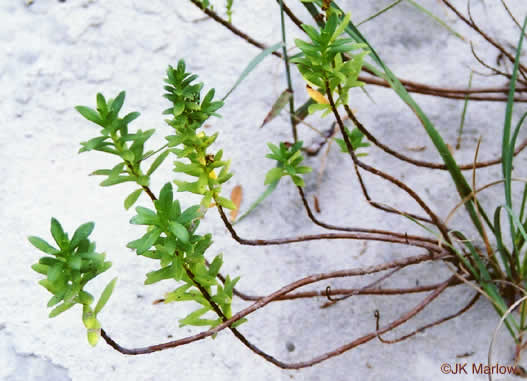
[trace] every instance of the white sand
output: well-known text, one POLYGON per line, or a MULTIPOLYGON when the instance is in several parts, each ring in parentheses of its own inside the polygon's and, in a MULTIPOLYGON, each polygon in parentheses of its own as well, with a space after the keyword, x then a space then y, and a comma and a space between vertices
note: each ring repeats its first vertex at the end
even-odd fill
MULTIPOLYGON (((203 17, 196 7, 185 1, 66 1, 38 0, 28 9, 21 0, 0 0, 0 175, 0 229, 3 245, 0 260, 0 380, 292 380, 486 380, 471 373, 472 364, 486 363, 489 341, 499 318, 484 299, 463 316, 399 344, 388 346, 374 341, 314 367, 298 371, 282 371, 254 355, 225 330, 216 338, 149 355, 132 357, 119 354, 102 341, 96 348, 89 347, 77 307, 54 319, 47 319, 48 292, 36 284, 40 276, 30 269, 39 254, 27 241, 28 234, 49 238, 49 219, 54 215, 70 233, 84 221, 97 222, 92 237, 113 262, 113 268, 87 287, 97 296, 111 277, 119 276, 117 288, 100 318, 106 331, 124 346, 140 347, 185 336, 198 330, 177 327, 179 319, 195 308, 191 304, 151 305, 154 300, 176 287, 169 281, 143 287, 144 274, 156 268, 154 261, 138 257, 124 246, 141 234, 143 228, 127 224, 133 212, 123 210, 122 199, 135 188, 128 184, 107 188, 99 187, 100 178, 86 176, 95 169, 112 167, 116 161, 96 152, 77 155, 79 143, 97 135, 97 129, 81 118, 73 108, 77 104, 93 106, 97 90, 110 97, 126 89, 125 111, 140 111, 143 115, 131 125, 137 128, 159 128, 149 148, 159 147, 170 130, 160 113, 168 104, 161 96, 165 67, 184 57, 189 68, 220 96, 227 91, 252 57, 260 52, 211 20, 192 22, 203 17), (468 363, 468 375, 442 375, 441 363, 468 363), (455 358, 469 351, 470 357, 455 358)), ((380 309, 384 323, 397 317, 421 301, 424 295, 400 297, 355 297, 328 309, 320 309, 324 299, 274 303, 252 315, 240 330, 263 350, 285 361, 302 361, 346 343, 374 329, 373 310, 380 309), (287 343, 294 343, 295 351, 288 352, 287 343)), ((231 238, 215 212, 210 211, 199 230, 213 233, 215 242, 207 257, 224 252, 224 272, 242 277, 238 287, 245 292, 266 294, 311 273, 371 265, 420 252, 406 247, 369 242, 362 256, 363 243, 352 241, 315 242, 276 247, 241 247, 231 238)), ((290 140, 290 128, 285 114, 259 131, 258 127, 276 97, 285 87, 282 63, 270 57, 231 95, 221 113, 224 119, 213 119, 207 133, 221 132, 215 147, 223 148, 236 176, 223 188, 227 197, 235 184, 243 185, 245 209, 262 192, 265 173, 274 164, 265 158, 267 142, 290 140)), ((469 46, 405 3, 361 28, 394 71, 401 77, 432 84, 456 87, 467 86, 470 67, 483 71, 470 55, 469 46)), ((377 212, 364 202, 349 160, 333 145, 319 192, 322 211, 320 218, 330 223, 424 233, 409 221, 377 212)), ((413 157, 439 161, 437 153, 413 114, 389 91, 369 86, 374 104, 360 90, 353 90, 352 105, 360 119, 379 138, 413 157), (426 146, 423 152, 410 152, 408 148, 426 146)), ((320 232, 307 220, 294 186, 286 179, 265 203, 236 228, 246 238, 268 238, 320 232)), ((372 148, 365 161, 404 179, 444 218, 459 199, 447 173, 417 170, 372 148)), ((499 153, 504 104, 473 102, 469 107, 462 147, 454 156, 464 163, 472 161, 478 136, 482 136, 481 159, 495 158, 499 153)), ((234 24, 269 45, 280 40, 279 15, 275 1, 235 1, 234 24)), ((449 144, 455 144, 463 102, 415 96, 449 144)), ((409 323, 386 336, 392 338, 458 310, 474 293, 469 287, 458 287, 447 292, 409 323)), ((473 1, 473 12, 480 25, 501 41, 516 45, 518 34, 497 1, 473 1)), ((445 264, 437 263, 403 270, 385 285, 407 287, 439 281, 450 276, 445 264)), ((410 211, 419 211, 417 205, 401 192, 372 176, 364 175, 374 199, 410 211)), ((356 22, 391 3, 387 0, 365 1, 346 1, 356 22)), ((506 331, 502 329, 493 355, 501 365, 511 365, 514 346, 506 331)), ((464 35, 473 36, 438 0, 420 2, 464 35)), ((154 191, 175 177, 168 159, 153 178, 154 191)), ((481 201, 492 210, 504 201, 499 187, 481 194, 481 201)), ((330 286, 360 287, 374 278, 341 280, 317 285, 317 290, 330 286)), ((493 63, 498 53, 475 37, 479 55, 493 63)), ((500 166, 482 170, 477 184, 500 178, 500 166)), ((521 20, 527 11, 525 0, 515 0, 508 3, 521 20)), ((300 77, 295 73, 294 84, 299 101, 307 99, 300 77)), ((315 172, 306 177, 309 198, 317 191, 315 172)), ((516 160, 517 177, 525 177, 525 153, 516 160)), ((468 221, 462 210, 451 226, 466 229, 468 221)), ((475 76, 474 87, 504 82, 475 76)), ((301 137, 308 145, 315 135, 301 126, 301 137)), ((185 206, 197 201, 193 196, 177 194, 185 206)), ((321 165, 321 157, 306 160, 316 171, 321 165)), ((310 18, 300 5, 294 4, 303 20, 310 18)), ((288 25, 289 37, 301 35, 293 25, 288 25)), ((233 306, 235 312, 248 304, 236 299, 233 306)), ((332 121, 312 122, 324 130, 332 121)), ((149 200, 142 195, 137 205, 149 206, 149 200)), ((453 1, 464 10, 465 0, 453 1)))

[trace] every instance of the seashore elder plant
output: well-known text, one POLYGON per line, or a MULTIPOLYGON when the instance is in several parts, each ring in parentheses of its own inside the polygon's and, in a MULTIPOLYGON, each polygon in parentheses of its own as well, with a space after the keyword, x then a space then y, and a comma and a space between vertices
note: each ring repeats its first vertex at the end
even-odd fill
MULTIPOLYGON (((112 279, 97 299, 84 288, 87 284, 111 266, 104 253, 98 253, 91 237, 95 223, 87 222, 68 235, 57 219, 51 218, 51 235, 54 242, 33 236, 28 239, 44 255, 31 268, 44 277, 38 282, 52 294, 49 300, 50 317, 54 317, 79 304, 89 343, 94 346, 102 339, 122 354, 137 355, 169 349, 204 339, 226 329, 254 353, 282 369, 298 369, 315 365, 373 340, 389 344, 399 342, 460 315, 470 309, 481 296, 487 299, 505 325, 515 346, 515 362, 527 344, 523 336, 527 330, 527 183, 515 174, 514 159, 527 145, 527 140, 517 141, 527 112, 516 118, 513 110, 527 103, 527 67, 521 61, 527 22, 527 14, 512 14, 504 0, 502 4, 518 31, 516 47, 504 46, 487 34, 475 21, 470 13, 466 16, 448 0, 440 1, 473 32, 497 50, 510 66, 509 72, 483 61, 473 48, 473 55, 490 74, 506 79, 506 86, 479 88, 442 88, 398 78, 385 63, 348 13, 332 0, 299 0, 313 20, 303 20, 282 0, 276 1, 276 11, 281 21, 282 42, 272 46, 259 42, 235 26, 236 2, 226 1, 224 14, 209 1, 189 0, 209 17, 247 42, 260 48, 263 52, 253 59, 228 93, 220 99, 190 72, 191 63, 181 60, 167 69, 164 90, 169 106, 164 112, 167 126, 158 132, 165 134, 166 144, 159 149, 146 149, 155 130, 133 129, 138 111, 123 115, 124 91, 110 99, 97 93, 95 106, 76 106, 78 113, 100 130, 98 135, 81 144, 79 152, 98 151, 119 160, 112 168, 96 170, 93 174, 104 177, 101 186, 115 186, 127 182, 135 183, 136 190, 124 197, 124 209, 136 208, 130 223, 145 226, 144 234, 126 245, 140 256, 157 261, 159 268, 146 274, 145 285, 164 281, 173 288, 158 303, 191 302, 196 307, 189 315, 179 320, 179 324, 203 327, 199 334, 140 348, 125 348, 113 339, 98 316, 110 298, 117 281, 112 279), (222 196, 222 187, 232 176, 228 154, 214 148, 222 143, 219 133, 208 135, 204 126, 209 118, 218 117, 228 96, 261 61, 270 54, 282 60, 286 74, 286 90, 279 96, 261 126, 281 113, 288 113, 291 127, 291 141, 268 142, 269 158, 276 164, 262 180, 267 188, 243 216, 229 219, 225 211, 240 208, 235 199, 222 196), (242 245, 287 245, 305 241, 323 240, 329 246, 333 240, 378 241, 421 249, 422 254, 401 257, 375 266, 309 274, 265 296, 249 295, 236 289, 240 277, 232 278, 222 270, 224 256, 206 252, 215 237, 199 229, 200 221, 206 214, 217 212, 232 238, 242 245), (250 315, 270 303, 294 299, 323 298, 326 307, 343 301, 354 295, 383 295, 395 298, 412 293, 426 294, 421 301, 394 320, 382 323, 379 311, 372 311, 372 331, 328 352, 315 354, 298 362, 284 362, 254 345, 241 331, 250 328, 250 315), (314 175, 311 168, 304 164, 305 155, 316 156, 333 141, 337 142, 342 159, 350 161, 364 198, 371 207, 418 226, 422 234, 346 225, 340 222, 325 222, 317 219, 318 198, 311 207, 305 187, 305 178, 314 175), (501 156, 493 160, 478 161, 478 144, 473 162, 458 163, 435 125, 412 97, 412 93, 459 100, 466 103, 480 101, 505 103, 504 117, 495 118, 495 128, 501 130, 501 156), (366 92, 368 86, 388 87, 412 110, 420 127, 424 130, 443 161, 433 162, 414 159, 373 134, 354 112, 350 89, 357 88, 366 92), (295 187, 308 217, 324 233, 264 239, 242 238, 234 227, 274 191, 280 181, 295 187), (459 201, 447 218, 442 218, 419 195, 423 190, 411 186, 387 171, 368 163, 368 157, 379 149, 396 160, 411 164, 419 171, 446 171, 455 185, 459 201), (448 287, 473 287, 474 294, 464 307, 398 338, 389 340, 381 336, 407 322, 436 300, 448 287), (413 267, 424 262, 444 262, 452 273, 440 283, 399 289, 377 287, 400 269, 413 267), (411 213, 371 198, 365 173, 383 179, 390 191, 408 195, 417 203, 421 212, 411 213), (299 129, 313 113, 332 121, 329 130, 317 129, 324 140, 317 148, 304 146, 299 129), (326 284, 338 278, 363 277, 378 273, 383 275, 376 281, 358 289, 333 289, 326 284), (162 189, 152 189, 150 179, 165 160, 172 161, 175 178, 167 179, 162 189), (292 71, 299 71, 310 100, 297 106, 292 84, 292 71), (500 177, 478 188, 475 181, 479 169, 501 165, 500 177), (472 224, 465 232, 449 226, 452 214, 465 210, 472 224), (503 187, 504 199, 484 203, 478 201, 478 194, 491 187, 503 187), (286 19, 305 33, 303 38, 288 42, 286 34, 286 19), (201 199, 197 205, 181 205, 177 192, 191 192, 201 199), (233 311, 233 297, 253 303, 244 309, 233 311), (323 282, 324 291, 303 291, 303 287, 323 282), (142 193, 150 200, 149 205, 136 205, 142 193), (523 182, 521 197, 516 199, 513 189, 523 182)), ((442 21, 413 1, 408 2, 459 37, 464 39, 442 21)), ((363 22, 389 10, 402 1, 397 1, 363 22)))

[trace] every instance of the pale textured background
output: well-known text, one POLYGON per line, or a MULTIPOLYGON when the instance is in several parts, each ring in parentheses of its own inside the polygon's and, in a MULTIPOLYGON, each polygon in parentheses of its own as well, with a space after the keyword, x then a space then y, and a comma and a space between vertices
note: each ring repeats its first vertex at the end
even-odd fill
MULTIPOLYGON (((53 319, 47 319, 48 293, 35 282, 40 277, 29 268, 39 254, 27 241, 28 234, 49 238, 49 218, 55 215, 69 232, 85 221, 97 222, 92 237, 113 262, 112 269, 89 285, 96 296, 113 276, 119 276, 118 285, 101 318, 104 327, 120 344, 131 347, 148 345, 188 335, 192 329, 179 329, 177 321, 195 307, 190 305, 154 305, 150 303, 175 287, 168 282, 143 287, 144 275, 158 264, 136 256, 124 246, 144 230, 127 224, 133 212, 123 210, 122 199, 134 188, 128 184, 107 188, 97 186, 101 179, 87 176, 94 169, 111 167, 112 160, 99 153, 76 154, 80 144, 98 132, 72 109, 79 104, 93 106, 97 90, 110 97, 126 89, 125 111, 139 110, 143 116, 132 124, 137 128, 159 127, 150 147, 161 145, 168 130, 160 114, 167 104, 161 96, 165 68, 185 57, 189 69, 222 96, 252 57, 260 52, 211 20, 192 23, 203 15, 187 1, 66 1, 38 0, 28 9, 21 0, 0 0, 0 175, 0 229, 3 245, 0 260, 0 380, 18 380, 225 380, 478 380, 486 377, 442 375, 439 368, 442 362, 485 362, 491 334, 498 320, 489 303, 482 301, 462 317, 398 345, 386 346, 374 341, 315 367, 298 371, 282 371, 252 354, 226 331, 213 339, 145 356, 129 357, 119 354, 102 342, 94 349, 87 344, 78 308, 53 319), (456 354, 475 352, 471 357, 456 360, 456 354)), ((401 314, 424 297, 356 297, 328 309, 318 309, 324 300, 277 302, 254 314, 241 329, 250 340, 268 352, 286 361, 300 361, 328 351, 374 329, 373 310, 380 308, 384 322, 401 314), (289 341, 297 347, 291 354, 285 347, 289 341)), ((231 239, 216 213, 209 213, 199 231, 213 233, 215 242, 208 254, 224 253, 226 273, 243 276, 238 288, 249 293, 267 293, 307 274, 375 264, 419 251, 370 242, 361 257, 362 242, 312 242, 279 247, 241 247, 231 239)), ((266 143, 290 139, 288 120, 284 115, 261 130, 257 128, 283 87, 283 66, 274 58, 268 58, 231 96, 222 111, 223 119, 214 119, 208 132, 222 131, 215 147, 222 147, 233 162, 234 178, 224 187, 226 196, 235 184, 243 184, 245 208, 262 192, 265 173, 274 164, 263 158, 267 152, 266 143)), ((477 67, 466 45, 410 6, 404 3, 361 29, 396 73, 402 77, 434 84, 462 87, 467 84, 470 67, 477 67)), ((364 204, 351 164, 333 146, 319 193, 323 220, 335 223, 420 232, 404 219, 379 213, 364 204)), ((361 120, 379 137, 415 157, 438 160, 432 145, 412 113, 389 91, 367 87, 376 104, 354 90, 352 104, 361 120), (428 148, 419 154, 406 149, 423 145, 428 148)), ((293 185, 283 180, 275 194, 237 228, 244 238, 267 238, 317 232, 306 217, 293 185)), ((447 173, 435 172, 422 173, 373 149, 366 161, 393 173, 412 185, 443 218, 458 199, 447 173)), ((477 137, 483 136, 481 159, 496 157, 500 151, 499 136, 503 118, 504 104, 472 103, 469 108, 462 149, 454 154, 462 162, 472 161, 477 137)), ((268 45, 280 41, 279 13, 275 1, 235 1, 234 23, 268 45)), ((454 145, 463 102, 415 96, 449 143, 454 145)), ((497 0, 473 1, 473 12, 480 25, 503 42, 517 43, 518 33, 510 24, 497 0)), ((397 330, 397 336, 434 319, 450 314, 468 301, 473 291, 462 287, 450 290, 408 324, 397 330)), ((439 263, 402 271, 386 285, 411 286, 447 278, 447 268, 439 263)), ((414 202, 382 181, 365 174, 374 198, 408 210, 418 211, 414 202)), ((391 3, 387 0, 364 1, 346 0, 356 22, 391 3)), ((462 33, 468 30, 436 0, 425 0, 421 3, 462 33)), ((514 346, 505 332, 501 333, 494 355, 503 364, 510 365, 514 346)), ((154 191, 174 177, 168 159, 153 178, 154 191)), ((481 201, 494 207, 503 200, 499 189, 481 194, 481 201)), ((317 288, 364 285, 370 278, 319 284, 317 288)), ((478 183, 501 176, 499 166, 481 171, 478 183)), ((520 20, 527 12, 525 0, 508 1, 520 20)), ((475 40, 480 54, 492 63, 498 53, 475 40)), ((525 154, 516 159, 517 176, 525 176, 525 154)), ((310 195, 316 191, 316 175, 309 175, 306 190, 310 195)), ((306 98, 300 77, 294 74, 296 92, 306 98)), ((301 126, 301 137, 309 144, 314 134, 301 126)), ((185 194, 177 194, 186 206, 197 200, 185 194)), ((320 157, 307 160, 316 170, 321 166, 320 157)), ((301 6, 293 4, 305 21, 310 19, 301 6)), ((475 76, 474 86, 493 83, 475 76)), ((452 226, 463 227, 467 220, 459 217, 452 226)), ((300 35, 294 26, 288 25, 289 36, 300 35)), ((149 206, 149 200, 142 196, 137 204, 149 206)), ((247 305, 236 300, 235 311, 247 305)), ((326 129, 330 119, 316 124, 326 129)), ((453 2, 465 10, 465 1, 453 2)))

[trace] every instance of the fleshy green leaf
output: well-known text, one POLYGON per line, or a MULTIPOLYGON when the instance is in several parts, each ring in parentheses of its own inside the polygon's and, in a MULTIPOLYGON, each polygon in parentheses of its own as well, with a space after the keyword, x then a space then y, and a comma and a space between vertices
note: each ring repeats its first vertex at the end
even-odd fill
POLYGON ((209 270, 209 275, 213 277, 216 277, 223 263, 223 256, 220 254, 216 256, 211 264, 210 263, 209 270))
POLYGON ((182 224, 186 224, 197 218, 199 218, 201 215, 199 211, 200 208, 199 205, 194 205, 194 206, 187 208, 181 215, 178 219, 178 221, 182 224))
POLYGON ((283 176, 283 172, 282 168, 275 167, 268 171, 268 172, 265 179, 264 185, 268 185, 277 181, 283 176))
POLYGON ((39 273, 47 276, 48 271, 50 266, 38 263, 37 264, 33 264, 31 267, 33 270, 39 273))
POLYGON ((156 213, 150 209, 138 206, 137 208, 136 206, 137 215, 133 217, 130 221, 131 224, 144 225, 155 225, 159 223, 159 219, 156 213))
POLYGON ((135 181, 137 177, 133 176, 119 176, 115 175, 117 176, 111 176, 105 180, 100 183, 101 186, 109 186, 129 181, 135 181))
POLYGON ((140 114, 139 112, 132 112, 128 114, 123 118, 123 122, 126 124, 128 124, 130 123, 141 115, 140 114))
POLYGON ((175 270, 173 266, 168 266, 161 269, 147 273, 146 275, 147 277, 144 283, 146 285, 152 284, 160 281, 165 279, 169 279, 173 277, 174 275, 174 270, 175 270))
POLYGON ((127 211, 131 206, 133 206, 141 194, 143 190, 142 188, 141 188, 134 191, 128 195, 124 202, 124 206, 127 211))
POLYGON ((120 110, 121 109, 125 99, 125 91, 121 91, 119 94, 112 103, 111 107, 115 114, 118 114, 120 110))
POLYGON ((172 207, 173 199, 173 192, 171 183, 166 183, 163 187, 160 192, 159 199, 155 202, 156 208, 159 212, 164 212, 167 214, 169 214, 172 207))
POLYGON ((51 221, 51 233, 55 241, 61 248, 65 247, 67 242, 67 238, 60 223, 54 218, 52 218, 51 221))
POLYGON ((111 281, 110 281, 103 291, 96 305, 94 310, 94 314, 97 315, 102 309, 106 304, 110 297, 113 292, 117 279, 118 278, 115 278, 111 281))
POLYGON ((99 338, 101 334, 101 330, 99 329, 88 329, 87 332, 87 339, 90 345, 94 347, 95 347, 98 342, 99 338))
POLYGON ((183 225, 179 223, 174 221, 170 221, 169 226, 171 232, 179 239, 184 243, 188 243, 189 239, 189 234, 187 230, 183 225))
POLYGON ((219 196, 217 199, 218 204, 221 206, 231 210, 235 210, 236 208, 236 206, 232 200, 219 196))
POLYGON ((127 247, 132 249, 136 249, 137 254, 141 255, 147 250, 156 242, 160 235, 162 231, 157 227, 152 230, 139 239, 128 243, 127 247))
POLYGON ((190 284, 186 284, 184 285, 179 287, 175 290, 166 294, 164 299, 164 303, 168 303, 180 300, 181 296, 190 288, 193 286, 190 284))
POLYGON ((95 224, 92 222, 87 222, 89 223, 82 224, 75 232, 70 242, 70 246, 71 248, 76 247, 78 246, 80 242, 88 237, 92 232, 95 224))
POLYGON ((169 154, 171 152, 168 150, 166 150, 157 157, 154 161, 150 167, 147 172, 147 175, 150 176, 163 162, 169 154))
POLYGON ((38 237, 34 236, 29 236, 31 237, 28 237, 29 242, 38 249, 46 253, 55 255, 59 253, 60 251, 55 248, 48 243, 44 240, 38 237))
POLYGON ((68 264, 71 269, 79 271, 81 268, 82 260, 80 256, 74 256, 69 259, 68 264))
POLYGON ((203 307, 191 313, 184 318, 179 320, 179 326, 182 327, 188 325, 194 325, 195 322, 199 320, 200 317, 209 311, 210 311, 210 307, 203 307))
POLYGON ((101 126, 104 127, 104 123, 97 112, 94 110, 88 107, 84 106, 76 106, 75 109, 84 117, 88 120, 101 126))
POLYGON ((69 309, 75 305, 75 303, 73 302, 65 302, 56 307, 50 312, 49 317, 50 318, 51 318, 55 317, 69 309))

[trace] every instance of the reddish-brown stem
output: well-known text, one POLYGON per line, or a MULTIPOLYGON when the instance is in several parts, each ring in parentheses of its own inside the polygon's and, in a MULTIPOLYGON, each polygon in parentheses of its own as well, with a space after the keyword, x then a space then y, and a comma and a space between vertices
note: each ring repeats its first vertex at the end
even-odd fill
POLYGON ((152 201, 158 200, 157 199, 155 195, 154 195, 148 186, 142 186, 143 190, 145 191, 152 201))
MULTIPOLYGON (((382 338, 379 333, 378 338, 383 344, 392 344, 400 342, 405 340, 419 333, 421 333, 428 329, 441 324, 445 322, 461 315, 470 309, 474 305, 481 295, 480 293, 476 293, 469 303, 456 313, 452 314, 428 324, 425 325, 415 330, 408 334, 402 336, 398 338, 389 340, 382 338)), ((379 326, 380 314, 378 310, 376 310, 374 316, 376 320, 376 330, 379 330, 379 326)))
MULTIPOLYGON (((355 296, 364 295, 375 295, 379 296, 400 295, 427 292, 437 288, 441 284, 432 284, 423 286, 408 288, 389 288, 367 289, 360 288, 356 289, 330 289, 328 293, 332 296, 347 295, 355 296)), ((318 297, 326 297, 326 288, 325 290, 298 292, 285 295, 272 301, 281 301, 299 299, 318 297)), ((246 294, 239 291, 235 294, 243 300, 250 301, 255 301, 260 299, 264 296, 246 294)), ((452 286, 461 284, 460 280, 457 284, 452 284, 452 286)), ((161 303, 164 300, 160 299, 161 303)))
MULTIPOLYGON (((434 169, 447 170, 447 166, 444 164, 435 163, 423 161, 411 158, 391 148, 385 144, 377 140, 375 136, 373 136, 355 116, 349 106, 345 105, 344 107, 348 117, 361 132, 365 135, 368 140, 388 154, 401 160, 420 167, 424 167, 434 169)), ((501 157, 496 159, 468 164, 463 164, 458 167, 462 170, 472 170, 474 167, 481 168, 501 163, 501 157)), ((527 138, 514 150, 514 156, 520 153, 527 145, 527 138)))
MULTIPOLYGON (((204 297, 215 312, 225 323, 228 319, 222 311, 220 307, 216 304, 209 293, 196 279, 193 273, 188 267, 184 266, 185 272, 194 285, 198 288, 203 297, 204 297)), ((230 325, 227 327, 234 335, 239 340, 252 351, 266 360, 278 366, 282 366, 283 364, 272 356, 266 353, 253 344, 249 342, 249 340, 235 328, 230 325)), ((109 337, 107 335, 102 329, 101 331, 101 335, 107 342, 109 344, 116 349, 118 349, 119 345, 109 337)), ((141 186, 150 197, 152 201, 158 200, 153 193, 148 186, 141 186)))
MULTIPOLYGON (((326 297, 330 300, 321 306, 321 308, 326 308, 333 305, 338 302, 349 298, 353 296, 353 294, 344 295, 338 298, 332 298, 330 292, 332 287, 328 286, 326 288, 326 297)), ((366 290, 371 289, 390 277, 394 274, 402 269, 400 267, 392 270, 386 274, 377 279, 363 287, 361 290, 366 290)))
MULTIPOLYGON (((463 16, 460 11, 451 4, 449 0, 442 0, 444 4, 454 12, 458 18, 459 18, 475 31, 479 34, 488 42, 497 49, 505 56, 514 64, 515 60, 514 56, 506 50, 499 44, 482 30, 481 30, 477 24, 463 16)), ((521 74, 526 72, 527 68, 520 63, 519 66, 521 74)))
MULTIPOLYGON (((280 367, 283 367, 284 363, 283 363, 272 356, 266 353, 253 344, 242 334, 235 328, 230 325, 229 324, 228 329, 233 333, 236 338, 252 351, 266 360, 280 367)), ((200 291, 203 296, 215 312, 221 319, 225 323, 228 319, 222 311, 220 307, 213 301, 212 297, 209 293, 195 278, 193 273, 186 266, 185 268, 186 274, 200 291)))
POLYGON ((257 246, 280 245, 314 240, 331 239, 371 240, 415 246, 424 248, 435 253, 446 253, 445 249, 441 249, 437 244, 431 244, 427 242, 416 240, 396 237, 388 235, 364 233, 332 234, 320 234, 299 236, 287 238, 273 239, 245 239, 240 237, 237 233, 225 214, 222 207, 217 202, 216 204, 217 208, 224 223, 233 238, 242 245, 257 246))
MULTIPOLYGON (((354 164, 357 175, 361 178, 357 166, 371 173, 387 180, 406 192, 409 196, 413 198, 431 219, 434 225, 439 229, 445 240, 449 241, 448 233, 448 229, 439 218, 417 194, 414 190, 399 180, 390 175, 385 173, 374 167, 369 166, 358 159, 355 154, 353 147, 345 130, 344 124, 336 107, 328 82, 326 81, 325 86, 326 94, 328 98, 331 108, 336 119, 350 156, 354 164)), ((367 200, 370 201, 369 197, 361 180, 361 184, 363 187, 363 192, 367 200)), ((355 118, 353 113, 350 114, 355 118)))
MULTIPOLYGON (((408 92, 416 93, 454 99, 465 99, 467 96, 469 100, 482 101, 506 101, 508 97, 502 96, 476 95, 478 94, 507 93, 508 88, 494 88, 494 87, 474 89, 464 88, 456 88, 438 87, 419 83, 407 80, 401 79, 400 80, 408 92)), ((385 80, 364 75, 360 75, 357 79, 367 84, 390 88, 390 84, 385 80)), ((514 101, 523 102, 527 102, 527 97, 517 96, 514 101)), ((520 88, 520 92, 527 92, 527 88, 520 88)), ((506 73, 499 72, 500 75, 505 75, 506 73)))
MULTIPOLYGON (((507 97, 495 97, 470 95, 474 93, 469 88, 459 88, 457 89, 433 86, 403 79, 399 79, 401 83, 405 86, 408 92, 419 93, 446 98, 464 100, 467 93, 470 100, 479 101, 488 101, 499 102, 506 101, 507 97)), ((267 46, 263 43, 258 41, 248 35, 224 19, 214 12, 208 9, 204 9, 202 5, 196 0, 190 0, 195 5, 211 18, 225 27, 235 34, 254 46, 264 50, 267 46)), ((377 79, 361 75, 358 79, 366 83, 386 87, 391 87, 388 83, 381 79, 377 79)), ((293 15, 289 8, 285 7, 284 10, 288 17, 293 17, 299 27, 302 23, 297 17, 293 15)), ((476 91, 480 93, 487 93, 500 92, 499 89, 493 88, 486 89, 482 88, 476 91)), ((518 102, 527 102, 527 98, 520 97, 515 100, 518 102)), ((276 51, 271 54, 282 59, 282 54, 276 51)), ((522 91, 527 91, 527 89, 522 89, 522 91)))
MULTIPOLYGON (((521 32, 522 30, 522 26, 517 19, 516 19, 504 0, 501 0, 501 2, 504 8, 508 14, 509 16, 516 25, 521 32)), ((527 34, 524 35, 527 37, 527 34)))
MULTIPOLYGON (((135 355, 151 353, 191 343, 213 335, 228 327, 238 320, 263 307, 278 297, 305 285, 334 277, 349 276, 352 272, 355 275, 365 275, 369 273, 381 271, 389 268, 384 264, 363 269, 351 270, 343 270, 330 273, 326 273, 315 275, 299 280, 288 285, 268 296, 257 301, 250 306, 239 312, 223 323, 207 331, 181 339, 146 347, 138 348, 126 348, 120 345, 108 335, 105 331, 101 329, 101 336, 111 347, 124 354, 131 355, 135 355)), ((452 277, 444 282, 420 303, 410 311, 388 325, 377 331, 363 336, 343 346, 307 361, 296 363, 284 363, 277 360, 273 363, 278 366, 285 369, 298 369, 311 366, 343 353, 359 345, 366 343, 374 338, 378 335, 388 331, 404 323, 416 315, 429 304, 447 288, 456 278, 452 277)), ((406 259, 397 261, 399 266, 409 265, 412 261, 411 257, 406 259)))
MULTIPOLYGON (((217 22, 224 26, 236 35, 240 37, 249 43, 261 49, 266 49, 267 47, 262 43, 252 38, 221 17, 213 11, 204 7, 198 0, 190 0, 191 2, 207 15, 217 22)), ((282 54, 276 51, 271 53, 278 57, 282 58, 282 54)))
POLYGON ((405 239, 405 241, 408 239, 427 242, 432 243, 437 243, 437 239, 412 235, 408 235, 407 233, 401 233, 377 229, 360 228, 348 227, 342 227, 329 224, 323 222, 317 219, 313 213, 306 198, 302 187, 297 186, 298 190, 307 214, 310 219, 317 225, 329 230, 345 231, 352 232, 361 232, 375 234, 379 234, 388 235, 405 239))
MULTIPOLYGON (((374 289, 370 288, 350 289, 331 289, 329 292, 330 295, 385 295, 396 295, 416 293, 431 291, 440 286, 440 283, 409 288, 384 288, 374 289)), ((326 289, 320 291, 310 291, 291 293, 278 297, 273 301, 280 301, 307 298, 322 297, 327 295, 326 289)), ((246 301, 255 301, 264 298, 264 296, 258 295, 251 295, 240 291, 235 287, 233 290, 233 294, 246 301)), ((432 261, 445 259, 442 256, 433 260, 430 259, 429 255, 422 256, 423 261, 432 261)), ((218 273, 217 278, 224 284, 226 279, 221 273, 218 273)), ((455 286, 463 283, 460 279, 448 286, 455 286)), ((165 299, 161 298, 154 301, 153 304, 163 303, 165 299)), ((207 266, 211 265, 206 261, 207 266)))
MULTIPOLYGON (((475 50, 473 43, 471 41, 470 45, 471 51, 474 57, 481 65, 490 70, 495 73, 494 74, 503 76, 509 79, 509 81, 512 77, 513 76, 496 68, 492 66, 491 66, 485 62, 478 56, 475 50)), ((507 93, 508 89, 507 89, 503 92, 507 93)))

